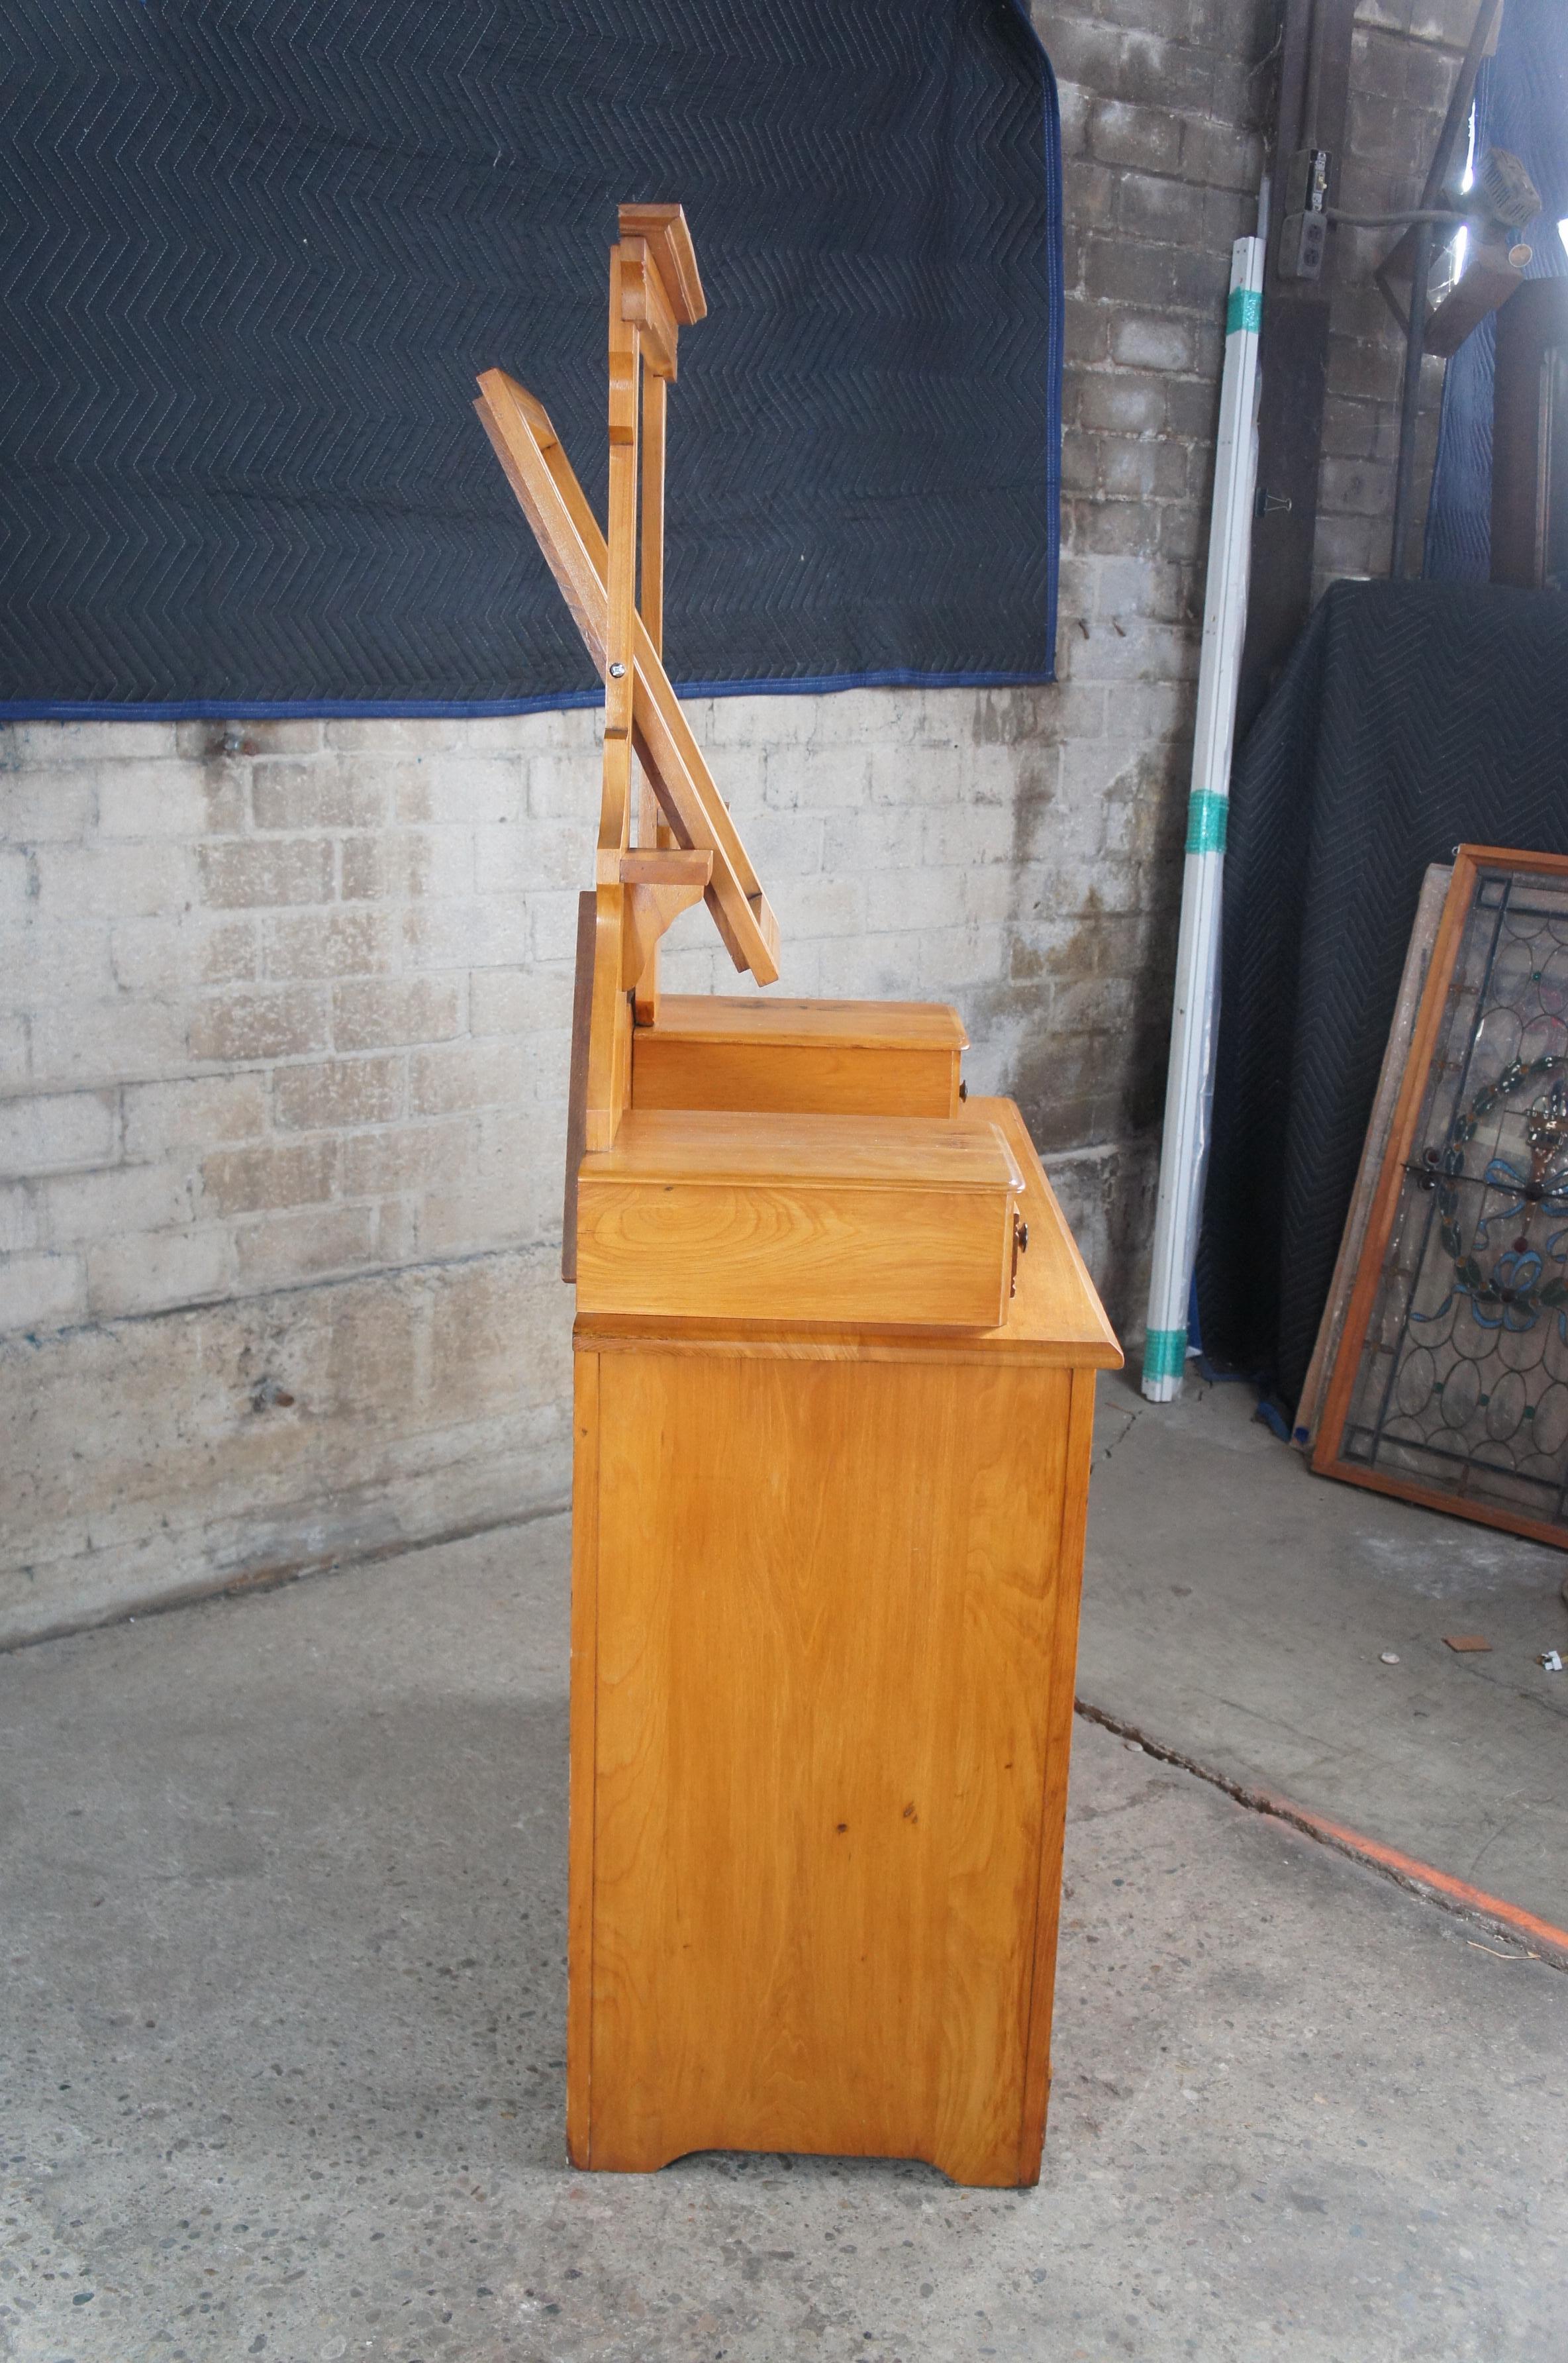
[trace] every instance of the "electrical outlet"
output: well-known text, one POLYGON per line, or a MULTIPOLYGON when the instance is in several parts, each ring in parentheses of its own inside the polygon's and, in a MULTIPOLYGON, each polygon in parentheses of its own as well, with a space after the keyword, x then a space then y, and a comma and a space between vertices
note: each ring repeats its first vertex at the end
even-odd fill
POLYGON ((1322 213, 1307 212, 1287 214, 1282 224, 1278 253, 1278 269, 1280 277, 1315 282, 1320 280, 1325 258, 1328 225, 1322 213))
POLYGON ((1286 175, 1286 202, 1277 252, 1277 269, 1282 278, 1315 282, 1320 278, 1326 253, 1327 227, 1326 211, 1331 161, 1331 151, 1321 149, 1303 149, 1292 156, 1286 175))

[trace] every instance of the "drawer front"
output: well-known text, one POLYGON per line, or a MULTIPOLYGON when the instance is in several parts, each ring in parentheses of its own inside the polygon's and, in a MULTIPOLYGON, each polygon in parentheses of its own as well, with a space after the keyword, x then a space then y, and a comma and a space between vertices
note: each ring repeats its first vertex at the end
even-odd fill
POLYGON ((633 1033, 633 1106, 642 1108, 949 1117, 957 1110, 960 1054, 955 1048, 907 1048, 835 1043, 781 1045, 660 1037, 657 1027, 633 1033))
POLYGON ((972 1330, 994 1329, 1006 1318, 1014 1248, 1014 1195, 1010 1190, 808 1186, 801 1183, 687 1183, 591 1177, 584 1171, 579 1195, 578 1306, 583 1314, 846 1323, 972 1330))

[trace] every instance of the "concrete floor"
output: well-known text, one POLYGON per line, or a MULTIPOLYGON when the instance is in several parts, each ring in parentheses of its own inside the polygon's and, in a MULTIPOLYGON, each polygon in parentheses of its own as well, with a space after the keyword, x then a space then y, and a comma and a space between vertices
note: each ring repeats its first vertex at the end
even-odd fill
POLYGON ((1077 1733, 1051 2131, 1037 2191, 966 2192, 912 2164, 701 2156, 648 2179, 577 2176, 562 2155, 566 1534, 559 1521, 39 1647, 0 1662, 0 2348, 13 2363, 959 2363, 974 2357, 1303 2363, 1562 2363, 1568 2276, 1568 1980, 1087 1723, 1077 1733))
POLYGON ((1536 1661, 1550 1647, 1568 1655, 1564 1553, 1310 1474, 1301 1456, 1254 1420, 1250 1389, 1189 1382, 1180 1403, 1154 1408, 1122 1377, 1101 1381, 1078 1681, 1080 1699, 1244 1787, 1271 1789, 1568 1930, 1568 1673, 1548 1674, 1536 1661), (1484 1634, 1492 1653, 1455 1655, 1442 1636, 1484 1634))

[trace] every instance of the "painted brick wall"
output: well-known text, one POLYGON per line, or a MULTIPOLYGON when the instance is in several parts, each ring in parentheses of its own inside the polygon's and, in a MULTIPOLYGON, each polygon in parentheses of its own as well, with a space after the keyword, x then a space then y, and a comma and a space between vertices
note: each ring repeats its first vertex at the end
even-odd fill
MULTIPOLYGON (((566 1499, 569 1298, 556 1278, 573 925, 598 795, 595 715, 473 722, 26 726, 0 738, 0 1422, 10 1468, 0 1503, 0 1639, 528 1514, 566 1499)), ((1060 682, 1033 691, 898 692, 712 701, 692 715, 781 915, 785 992, 952 998, 969 1024, 971 1085, 1018 1096, 1116 1319, 1140 1326, 1168 1011, 1229 245, 1253 220, 1274 12, 1264 0, 1086 0, 1036 12, 1061 80, 1066 169, 1068 310, 1060 682)), ((681 921, 665 972, 677 989, 741 989, 699 910, 681 921)))
POLYGON ((1059 883, 1042 899, 1020 896, 1012 915, 1005 971, 986 1001, 984 1021, 1009 1043, 1008 1076, 1042 1144, 1124 1143, 1107 1237, 1119 1319, 1142 1330, 1155 1131, 1161 1114, 1225 305, 1233 239, 1254 227, 1275 9, 1264 0, 1083 0, 1033 11, 1059 79, 1065 168, 1066 317, 1059 685, 1024 708, 1062 742, 1058 766, 1021 765, 1013 801, 1020 857, 1059 883), (1048 986, 1051 1015, 1042 1023, 1040 986, 1048 986))
MULTIPOLYGON (((0 1425, 19 1463, 0 1511, 0 1634, 24 1632, 558 1505, 567 1492, 569 1296, 556 1279, 576 891, 591 869, 597 716, 571 715, 475 722, 24 726, 6 734, 1 761, 6 1061, 0 1122, 0 1425)), ((1048 693, 882 693, 700 703, 692 716, 774 894, 785 937, 784 991, 954 998, 971 1025, 973 1086, 1022 1088, 1076 1222, 1111 1292, 1128 1267, 1127 1206, 1147 1194, 1146 1148, 1123 1136, 1129 957, 1143 882, 1130 789, 1115 783, 1137 740, 1107 735, 1111 689, 1078 682, 1048 693)), ((681 921, 665 969, 672 988, 740 987, 700 909, 681 921)), ((1163 717, 1154 690, 1121 689, 1163 717)))

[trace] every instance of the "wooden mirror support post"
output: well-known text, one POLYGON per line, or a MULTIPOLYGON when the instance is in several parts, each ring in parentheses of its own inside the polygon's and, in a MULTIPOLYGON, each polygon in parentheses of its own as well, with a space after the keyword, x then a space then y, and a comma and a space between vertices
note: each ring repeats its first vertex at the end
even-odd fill
POLYGON ((679 328, 702 319, 707 309, 689 231, 679 205, 623 205, 619 239, 611 252, 609 325, 609 527, 602 535, 542 405, 499 370, 483 373, 476 408, 605 682, 603 762, 591 927, 585 895, 580 917, 563 1229, 563 1278, 576 1280, 577 1173, 584 1151, 613 1147, 631 1094, 632 1028, 657 1021, 658 938, 682 910, 705 898, 734 963, 765 985, 778 978, 778 926, 662 667, 665 460, 668 389, 676 378, 679 328), (631 849, 633 755, 643 770, 636 849, 631 849))
POLYGON ((973 2184, 1032 2183, 1041 2160, 1094 1381, 1121 1357, 1015 1106, 964 1095, 961 1021, 944 1005, 668 995, 658 988, 658 941, 679 912, 704 900, 735 966, 764 986, 778 976, 778 925, 663 666, 664 449, 679 337, 706 308, 681 208, 625 205, 611 258, 608 533, 602 532, 542 405, 500 370, 483 373, 478 412, 606 686, 603 768, 593 888, 581 898, 563 1270, 576 1283, 567 2146, 580 2167, 646 2171, 700 2147, 919 2157, 973 2184))

